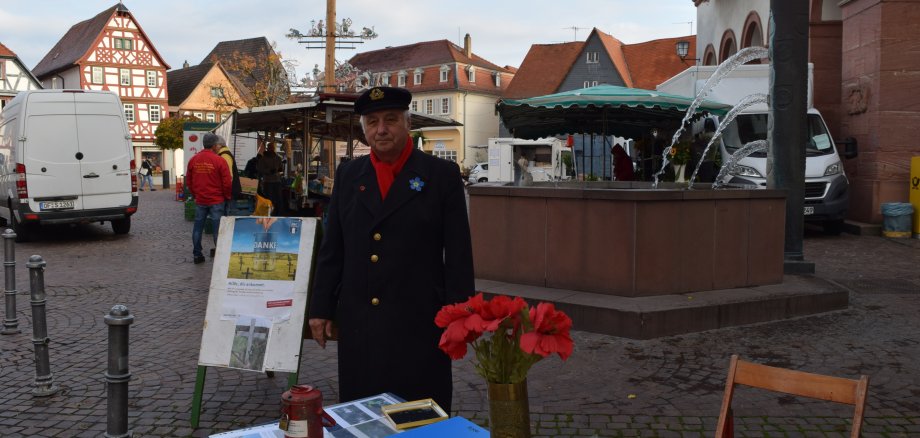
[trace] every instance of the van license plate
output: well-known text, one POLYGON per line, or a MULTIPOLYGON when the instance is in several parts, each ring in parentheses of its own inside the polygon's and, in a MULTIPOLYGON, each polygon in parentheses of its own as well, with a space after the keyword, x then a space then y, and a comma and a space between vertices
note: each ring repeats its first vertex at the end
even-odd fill
POLYGON ((75 205, 73 200, 65 200, 63 201, 48 201, 39 203, 40 210, 52 210, 69 209, 73 209, 75 205))
POLYGON ((804 206, 804 215, 810 215, 814 214, 814 206, 804 206))

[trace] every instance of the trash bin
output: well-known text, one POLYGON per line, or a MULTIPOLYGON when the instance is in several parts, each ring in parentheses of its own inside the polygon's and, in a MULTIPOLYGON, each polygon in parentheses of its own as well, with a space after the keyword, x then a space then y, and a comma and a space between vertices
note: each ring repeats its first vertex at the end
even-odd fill
POLYGON ((887 237, 904 238, 910 237, 913 211, 913 205, 909 203, 883 203, 881 206, 881 212, 883 216, 883 235, 887 237))
POLYGON ((169 170, 164 169, 162 172, 162 189, 166 189, 170 188, 170 175, 169 170))

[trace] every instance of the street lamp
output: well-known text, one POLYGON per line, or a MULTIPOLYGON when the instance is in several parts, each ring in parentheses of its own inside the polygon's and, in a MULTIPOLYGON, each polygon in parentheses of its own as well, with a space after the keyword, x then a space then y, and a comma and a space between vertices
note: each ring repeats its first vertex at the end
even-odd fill
POLYGON ((676 42, 676 48, 677 54, 683 61, 688 55, 690 42, 682 40, 676 42))

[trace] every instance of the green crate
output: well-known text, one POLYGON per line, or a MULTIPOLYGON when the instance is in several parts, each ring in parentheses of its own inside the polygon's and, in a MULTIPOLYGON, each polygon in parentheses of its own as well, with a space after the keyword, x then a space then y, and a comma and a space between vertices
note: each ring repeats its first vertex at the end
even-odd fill
POLYGON ((187 198, 185 202, 185 213, 184 211, 186 221, 194 221, 196 208, 195 204, 193 200, 187 198))

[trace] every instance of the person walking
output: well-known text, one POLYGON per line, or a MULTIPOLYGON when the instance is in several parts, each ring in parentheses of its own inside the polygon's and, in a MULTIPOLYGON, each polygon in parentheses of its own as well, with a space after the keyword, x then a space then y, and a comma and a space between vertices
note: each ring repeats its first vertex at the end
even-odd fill
POLYGON ((153 185, 152 175, 155 168, 148 158, 144 157, 141 162, 141 167, 137 170, 140 178, 139 187, 138 191, 144 191, 145 184, 148 186, 150 191, 154 191, 156 190, 153 185))
POLYGON ((211 218, 213 226, 213 236, 215 247, 217 242, 220 220, 225 213, 226 205, 231 198, 232 177, 225 160, 215 153, 215 146, 227 145, 221 136, 211 133, 205 133, 202 142, 203 149, 190 159, 185 179, 187 185, 196 205, 196 211, 192 234, 193 244, 193 263, 198 264, 205 262, 205 258, 202 252, 202 235, 207 216, 211 218))
POLYGON ((282 171, 283 165, 281 158, 275 151, 274 140, 267 140, 263 154, 257 163, 257 170, 261 180, 261 188, 264 196, 272 202, 272 214, 278 216, 284 216, 285 208, 282 195, 281 178, 280 172, 282 171))
POLYGON ((451 411, 452 379, 450 358, 437 347, 443 331, 434 324, 435 316, 442 306, 467 300, 474 292, 472 248, 463 186, 458 165, 417 150, 411 143, 409 114, 410 92, 402 88, 376 87, 365 91, 354 104, 372 154, 341 163, 336 172, 323 239, 317 260, 316 273, 309 311, 309 324, 312 336, 322 348, 330 338, 338 341, 339 401, 347 401, 384 392, 391 392, 407 400, 432 398, 447 412, 451 411))

